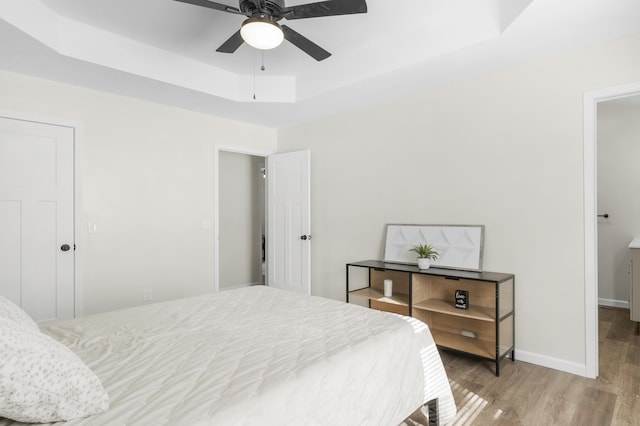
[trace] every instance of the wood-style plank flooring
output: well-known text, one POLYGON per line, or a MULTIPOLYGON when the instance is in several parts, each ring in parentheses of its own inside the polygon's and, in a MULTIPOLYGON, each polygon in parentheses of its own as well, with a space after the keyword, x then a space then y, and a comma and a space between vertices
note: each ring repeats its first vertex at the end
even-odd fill
MULTIPOLYGON (((492 363, 441 350, 442 357, 452 388, 459 413, 451 425, 574 425, 579 426, 640 425, 640 337, 638 333, 638 324, 629 320, 629 310, 599 307, 599 378, 589 379, 519 361, 504 360, 501 365, 501 377, 495 377, 492 363)), ((424 416, 417 412, 403 423, 410 426, 427 424, 424 416)))

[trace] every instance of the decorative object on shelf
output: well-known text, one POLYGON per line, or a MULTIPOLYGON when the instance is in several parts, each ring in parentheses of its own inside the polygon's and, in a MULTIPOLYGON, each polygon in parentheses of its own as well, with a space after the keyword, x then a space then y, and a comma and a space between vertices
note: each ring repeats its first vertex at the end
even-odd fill
POLYGON ((455 292, 455 307, 459 309, 469 309, 469 292, 464 290, 460 290, 456 289, 455 292))
POLYGON ((428 244, 437 249, 439 256, 437 260, 432 260, 432 266, 439 268, 473 271, 482 271, 483 244, 484 240, 484 225, 424 225, 386 224, 386 239, 384 255, 384 261, 389 263, 416 264, 415 259, 409 249, 419 243, 428 244))
POLYGON ((384 296, 387 297, 392 297, 392 289, 393 281, 390 279, 385 279, 384 282, 384 296))
POLYGON ((419 244, 409 249, 409 251, 415 252, 418 256, 417 262, 419 269, 429 269, 431 260, 438 260, 438 253, 431 245, 425 244, 419 244))

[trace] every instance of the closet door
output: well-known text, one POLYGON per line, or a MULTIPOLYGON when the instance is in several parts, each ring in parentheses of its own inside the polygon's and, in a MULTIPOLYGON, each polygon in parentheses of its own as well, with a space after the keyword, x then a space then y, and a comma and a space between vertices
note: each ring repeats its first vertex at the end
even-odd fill
POLYGON ((0 117, 0 293, 20 306, 37 321, 74 318, 74 129, 60 126, 0 117))

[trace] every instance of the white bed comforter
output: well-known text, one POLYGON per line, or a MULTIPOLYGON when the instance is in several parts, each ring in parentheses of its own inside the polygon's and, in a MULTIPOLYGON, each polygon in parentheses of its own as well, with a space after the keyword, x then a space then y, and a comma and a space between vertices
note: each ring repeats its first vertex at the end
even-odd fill
POLYGON ((426 401, 439 397, 440 421, 446 423, 454 416, 456 411, 450 387, 437 350, 427 327, 415 319, 380 312, 319 297, 309 297, 266 287, 258 286, 90 316, 70 321, 62 321, 43 326, 43 331, 70 347, 98 375, 110 396, 110 410, 100 415, 65 423, 70 425, 279 425, 376 425, 393 426, 399 423, 426 401))

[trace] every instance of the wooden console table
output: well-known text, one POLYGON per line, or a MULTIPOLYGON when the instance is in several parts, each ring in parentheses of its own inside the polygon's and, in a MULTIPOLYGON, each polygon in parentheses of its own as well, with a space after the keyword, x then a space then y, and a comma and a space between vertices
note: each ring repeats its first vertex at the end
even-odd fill
POLYGON ((356 297, 368 300, 370 308, 412 316, 424 322, 429 326, 435 342, 439 347, 472 355, 495 362, 495 374, 499 377, 501 360, 508 356, 515 361, 514 292, 515 275, 502 273, 465 271, 437 268, 422 270, 413 265, 389 263, 373 260, 365 260, 346 264, 346 300, 356 297), (356 284, 356 288, 351 288, 354 284, 350 277, 351 268, 366 268, 368 272, 368 282, 356 284), (458 290, 468 293, 468 309, 455 308, 455 297, 458 290), (384 297, 384 279, 391 279, 393 283, 393 293, 391 297, 384 297))

